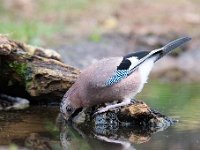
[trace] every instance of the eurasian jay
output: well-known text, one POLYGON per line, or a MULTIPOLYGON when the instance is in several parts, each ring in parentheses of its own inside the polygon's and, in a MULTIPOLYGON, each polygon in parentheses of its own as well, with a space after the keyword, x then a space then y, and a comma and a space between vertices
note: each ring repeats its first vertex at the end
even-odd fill
POLYGON ((99 109, 96 113, 101 113, 117 107, 123 106, 128 104, 131 102, 131 98, 135 97, 137 93, 141 92, 145 83, 146 83, 150 72, 155 62, 174 49, 180 46, 185 43, 192 39, 189 37, 184 37, 173 41, 169 43, 161 48, 150 51, 141 51, 129 54, 123 57, 111 57, 102 59, 86 68, 80 74, 76 81, 72 86, 66 93, 63 98, 60 106, 60 110, 64 117, 67 121, 76 111, 79 111, 83 108, 90 107, 99 104, 116 101, 120 101, 120 103, 109 105, 103 108, 99 109))

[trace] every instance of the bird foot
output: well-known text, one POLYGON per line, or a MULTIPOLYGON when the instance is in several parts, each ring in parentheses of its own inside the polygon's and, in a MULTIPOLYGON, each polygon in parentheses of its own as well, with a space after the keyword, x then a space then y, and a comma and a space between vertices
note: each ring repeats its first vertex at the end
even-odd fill
POLYGON ((100 114, 105 112, 109 110, 109 108, 105 107, 103 108, 98 109, 98 111, 93 114, 95 115, 100 114))
POLYGON ((135 104, 136 103, 136 99, 131 99, 131 104, 135 104))
POLYGON ((114 105, 111 105, 101 108, 98 109, 97 112, 94 113, 94 115, 103 113, 109 110, 119 110, 119 108, 114 105))
POLYGON ((118 108, 122 106, 124 106, 130 104, 131 100, 132 99, 126 99, 120 103, 116 104, 109 105, 103 108, 98 109, 98 111, 94 113, 94 115, 105 112, 109 110, 118 108))

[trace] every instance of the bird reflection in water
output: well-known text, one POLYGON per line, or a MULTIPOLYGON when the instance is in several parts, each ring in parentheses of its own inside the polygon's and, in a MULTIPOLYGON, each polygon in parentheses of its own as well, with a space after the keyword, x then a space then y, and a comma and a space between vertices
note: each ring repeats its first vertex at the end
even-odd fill
POLYGON ((84 125, 76 125, 72 123, 66 122, 60 115, 59 118, 60 139, 62 148, 68 150, 68 149, 72 150, 75 149, 92 149, 105 150, 113 148, 117 150, 134 150, 134 144, 141 144, 149 141, 151 137, 152 134, 158 132, 158 131, 162 131, 167 128, 150 128, 148 129, 141 126, 128 127, 128 128, 124 127, 114 128, 115 129, 109 128, 109 129, 105 126, 99 127, 101 126, 96 126, 92 127, 86 124, 84 125))

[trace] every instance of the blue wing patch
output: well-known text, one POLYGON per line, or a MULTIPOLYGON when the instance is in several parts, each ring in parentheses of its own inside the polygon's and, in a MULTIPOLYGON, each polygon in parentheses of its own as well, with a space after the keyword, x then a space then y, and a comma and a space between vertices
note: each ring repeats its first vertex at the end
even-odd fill
POLYGON ((115 74, 108 80, 106 82, 106 86, 110 86, 116 83, 117 83, 128 76, 130 72, 129 70, 117 70, 115 74))

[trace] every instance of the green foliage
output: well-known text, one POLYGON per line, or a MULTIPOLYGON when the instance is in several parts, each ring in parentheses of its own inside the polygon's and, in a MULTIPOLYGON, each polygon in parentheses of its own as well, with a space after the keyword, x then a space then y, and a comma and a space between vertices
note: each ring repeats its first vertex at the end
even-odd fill
POLYGON ((99 42, 103 39, 102 38, 101 34, 100 34, 96 32, 94 33, 93 33, 89 36, 89 40, 91 40, 93 42, 99 42))
POLYGON ((4 2, 0 0, 2 4, 1 6, 0 4, 0 34, 5 34, 14 39, 27 43, 34 45, 42 45, 45 41, 47 38, 51 39, 52 36, 57 33, 63 32, 66 28, 65 18, 69 15, 70 15, 68 12, 72 13, 72 11, 82 10, 88 6, 89 6, 90 2, 90 0, 60 0, 56 1, 52 0, 46 1, 40 0, 36 2, 34 1, 31 3, 29 7, 34 7, 32 8, 36 10, 33 12, 24 12, 23 14, 23 10, 19 10, 19 8, 4 6, 4 2), (30 13, 28 17, 27 18, 26 13, 30 13))
POLYGON ((48 2, 41 0, 39 1, 40 5, 40 10, 48 12, 62 12, 75 11, 82 10, 87 8, 91 2, 90 0, 56 0, 58 1, 53 0, 49 0, 48 2))
MULTIPOLYGON (((2 1, 6 0, 0 0, 1 5, 0 6, 0 34, 8 34, 12 38, 16 40, 34 45, 45 45, 47 41, 49 45, 54 37, 60 36, 60 33, 67 34, 73 30, 72 26, 79 21, 73 22, 83 15, 96 7, 103 7, 108 6, 107 1, 103 0, 104 1, 90 0, 50 0, 46 1, 42 0, 26 2, 29 5, 21 4, 19 0, 19 5, 16 5, 17 1, 13 4, 7 5, 2 1), (28 10, 30 6, 30 11, 28 10)), ((91 40, 97 42, 101 40, 100 34, 95 33, 91 35, 91 40)), ((109 2, 109 6, 117 4, 115 0, 115 3, 109 2)), ((12 3, 11 1, 7 3, 12 3)))
POLYGON ((50 36, 58 30, 59 26, 56 27, 56 26, 49 24, 41 23, 43 22, 31 21, 19 22, 5 21, 7 22, 2 22, 0 28, 0 33, 4 34, 8 34, 11 37, 18 40, 29 43, 35 45, 40 45, 42 41, 42 36, 50 36))

